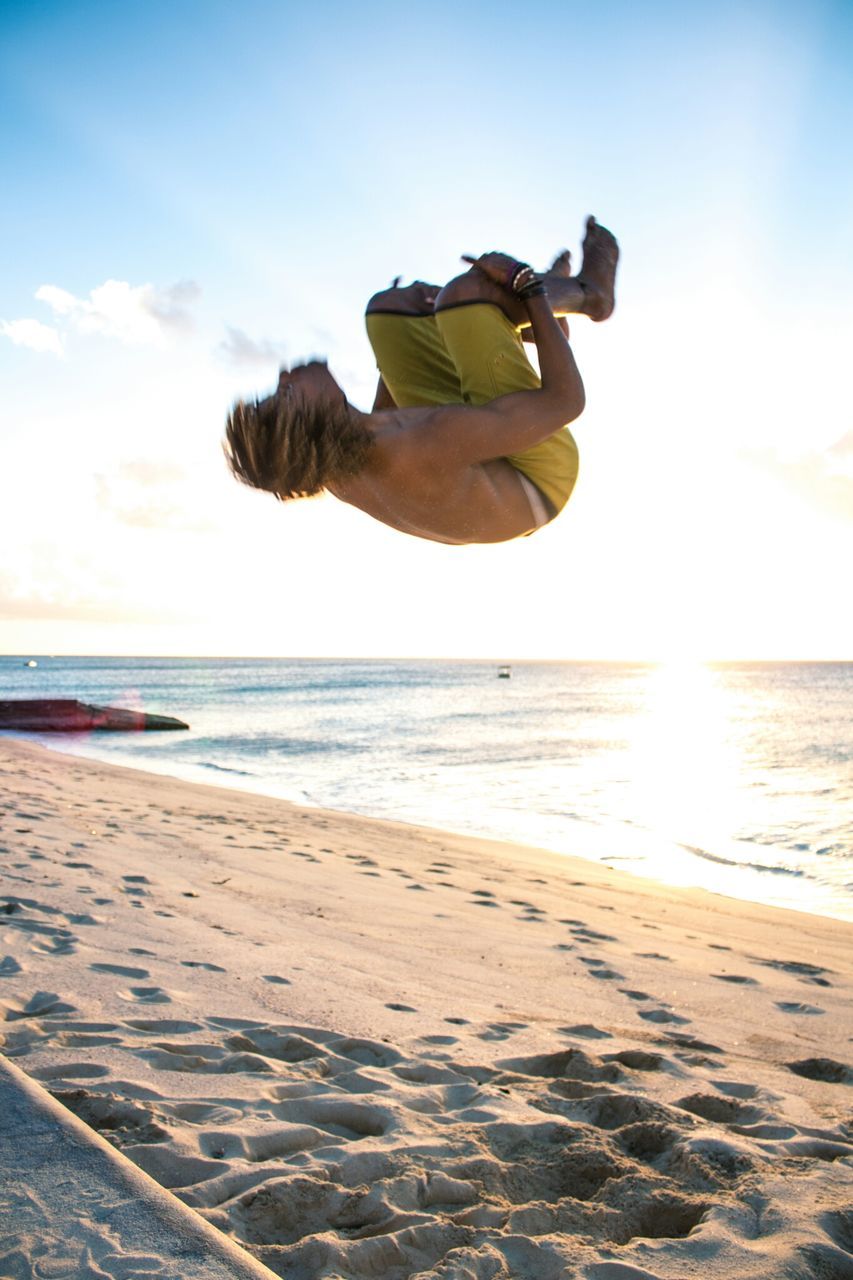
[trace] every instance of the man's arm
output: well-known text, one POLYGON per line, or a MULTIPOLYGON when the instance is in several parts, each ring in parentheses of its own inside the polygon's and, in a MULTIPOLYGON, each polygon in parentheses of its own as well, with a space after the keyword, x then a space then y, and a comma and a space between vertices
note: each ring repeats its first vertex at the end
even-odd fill
POLYGON ((453 405, 437 412, 424 433, 423 449, 435 457, 436 466, 449 462, 464 466, 522 452, 538 444, 578 417, 586 405, 583 384, 570 347, 545 295, 528 299, 527 306, 538 351, 542 384, 541 388, 509 394, 478 407, 453 405))

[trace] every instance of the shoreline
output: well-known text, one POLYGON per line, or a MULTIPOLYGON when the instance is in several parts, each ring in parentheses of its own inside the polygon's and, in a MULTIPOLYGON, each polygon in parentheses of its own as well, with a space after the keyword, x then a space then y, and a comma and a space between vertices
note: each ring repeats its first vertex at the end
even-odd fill
MULTIPOLYGON (((736 892, 737 880, 755 873, 798 879, 799 871, 773 868, 757 873, 748 865, 729 861, 669 838, 659 838, 661 843, 692 860, 687 866, 722 865, 736 882, 733 886, 717 888, 702 884, 700 879, 666 880, 646 869, 639 859, 617 852, 599 857, 568 851, 545 844, 531 844, 510 834, 480 828, 434 827, 417 817, 396 818, 350 809, 328 808, 308 799, 297 800, 261 783, 253 788, 250 776, 214 763, 181 765, 170 761, 147 760, 141 765, 130 758, 110 759, 108 751, 103 754, 74 751, 51 740, 0 732, 0 745, 5 740, 27 742, 59 755, 183 782, 190 786, 212 787, 335 815, 348 816, 366 821, 399 823, 404 826, 431 831, 438 835, 488 841, 514 848, 520 846, 539 849, 556 857, 614 870, 667 889, 694 888, 726 899, 853 924, 853 909, 832 899, 832 889, 825 889, 830 900, 825 905, 815 901, 802 906, 782 901, 770 902, 760 897, 736 892)), ((588 841, 610 839, 609 831, 603 838, 601 831, 590 828, 582 833, 588 841)), ((657 839, 652 831, 635 836, 650 845, 657 839)))
POLYGON ((278 1274, 303 1277, 409 1275, 609 1280, 612 1275, 678 1280, 686 1274, 741 1280, 843 1274, 851 1259, 844 1224, 853 1192, 853 1137, 845 1120, 853 1074, 853 926, 844 922, 660 884, 594 863, 541 850, 328 811, 57 753, 27 741, 0 740, 4 901, 0 977, 3 1052, 158 1181, 278 1274))

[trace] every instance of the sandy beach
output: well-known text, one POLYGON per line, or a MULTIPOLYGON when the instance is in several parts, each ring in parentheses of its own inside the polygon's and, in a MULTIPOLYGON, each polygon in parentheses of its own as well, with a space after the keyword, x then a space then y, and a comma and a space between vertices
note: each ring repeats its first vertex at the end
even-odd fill
MULTIPOLYGON (((0 1012, 3 1053, 171 1192, 281 1276, 633 1280, 709 1277, 839 1280, 853 1276, 853 1067, 853 925, 662 885, 585 861, 532 849, 333 813, 86 761, 8 739, 0 742, 0 848, 3 878, 0 1012)), ((80 1206, 90 1251, 107 1226, 94 1205, 80 1206)), ((0 1248, 0 1275, 18 1277, 8 1260, 21 1247, 6 1223, 0 1248)))

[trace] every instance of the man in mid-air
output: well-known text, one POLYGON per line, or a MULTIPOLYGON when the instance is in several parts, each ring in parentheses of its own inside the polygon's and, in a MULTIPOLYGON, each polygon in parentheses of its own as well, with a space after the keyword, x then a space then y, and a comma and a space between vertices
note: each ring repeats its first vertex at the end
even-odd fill
POLYGON ((236 403, 226 425, 226 456, 232 472, 240 480, 285 500, 327 492, 401 532, 449 544, 500 542, 529 534, 554 518, 568 501, 578 473, 578 451, 568 426, 584 410, 584 389, 569 343, 565 314, 580 314, 601 322, 613 312, 618 246, 611 233, 588 218, 580 274, 571 276, 569 253, 562 253, 544 275, 500 252, 465 259, 472 267, 441 288, 420 282, 379 292, 367 304, 366 325, 381 377, 373 410, 367 414, 353 407, 324 363, 316 361, 281 372, 276 392, 261 401, 236 403), (536 343, 541 374, 538 378, 523 349, 522 334, 536 343))

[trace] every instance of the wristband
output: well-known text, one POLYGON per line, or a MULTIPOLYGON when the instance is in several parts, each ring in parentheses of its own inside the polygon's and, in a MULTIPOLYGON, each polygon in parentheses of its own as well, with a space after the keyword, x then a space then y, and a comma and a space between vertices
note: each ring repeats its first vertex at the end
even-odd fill
POLYGON ((544 284, 541 280, 534 277, 530 282, 524 285, 516 292, 519 299, 526 302, 530 298, 547 295, 547 290, 544 284))
POLYGON ((532 281, 534 277, 534 273, 532 267, 524 263, 517 263, 512 272, 509 287, 512 292, 518 293, 532 281))

